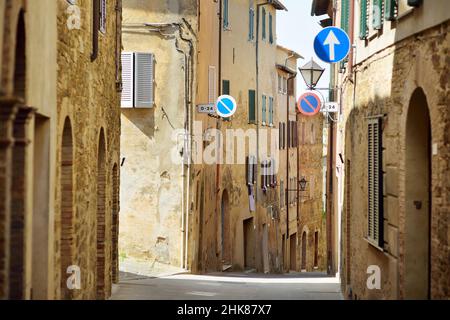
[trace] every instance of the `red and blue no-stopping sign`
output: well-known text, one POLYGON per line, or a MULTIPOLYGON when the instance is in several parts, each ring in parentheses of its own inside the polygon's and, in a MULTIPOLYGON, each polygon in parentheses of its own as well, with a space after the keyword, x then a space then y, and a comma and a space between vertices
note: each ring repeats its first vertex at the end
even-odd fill
POLYGON ((312 92, 307 92, 300 97, 298 103, 298 109, 301 114, 308 116, 313 116, 320 112, 321 108, 321 100, 318 95, 312 92))

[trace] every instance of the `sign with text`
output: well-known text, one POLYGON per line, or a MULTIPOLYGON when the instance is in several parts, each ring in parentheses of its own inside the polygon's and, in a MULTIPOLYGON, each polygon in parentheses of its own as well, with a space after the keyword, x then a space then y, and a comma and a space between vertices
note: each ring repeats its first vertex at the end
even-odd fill
POLYGON ((197 111, 200 113, 214 114, 216 112, 215 105, 213 104, 200 104, 202 105, 197 105, 197 111))
POLYGON ((339 110, 339 104, 334 102, 329 102, 331 103, 325 103, 321 110, 321 112, 326 113, 337 113, 339 110))

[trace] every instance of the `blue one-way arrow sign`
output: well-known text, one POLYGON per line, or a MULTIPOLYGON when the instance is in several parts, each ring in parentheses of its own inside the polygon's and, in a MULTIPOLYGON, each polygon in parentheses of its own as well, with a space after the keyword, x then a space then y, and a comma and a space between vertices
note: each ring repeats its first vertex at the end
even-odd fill
POLYGON ((316 37, 314 43, 314 48, 317 55, 322 61, 329 63, 336 63, 341 61, 346 58, 350 51, 350 41, 349 37, 345 31, 337 27, 327 27, 322 30, 316 37))

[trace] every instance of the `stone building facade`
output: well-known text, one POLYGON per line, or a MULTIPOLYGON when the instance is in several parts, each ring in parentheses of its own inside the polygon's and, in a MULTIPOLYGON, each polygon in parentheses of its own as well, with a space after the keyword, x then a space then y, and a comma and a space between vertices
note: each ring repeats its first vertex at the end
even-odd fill
POLYGON ((327 258, 326 241, 327 237, 326 228, 327 223, 326 216, 326 210, 323 204, 323 177, 324 173, 323 162, 323 138, 324 126, 326 122, 323 115, 319 114, 313 117, 308 117, 299 113, 297 116, 298 121, 299 157, 299 179, 305 179, 306 183, 306 187, 304 191, 299 191, 299 224, 298 228, 299 232, 299 250, 300 256, 298 260, 300 264, 300 270, 309 272, 318 271, 327 271, 327 258))
POLYGON ((1 129, 0 228, 0 298, 7 299, 105 299, 111 294, 111 274, 118 271, 111 262, 115 256, 113 219, 118 213, 118 178, 119 144, 119 94, 120 72, 109 67, 117 64, 117 48, 120 44, 120 2, 92 1, 77 1, 76 6, 66 1, 16 1, 0 0, 0 35, 3 40, 0 48, 1 62, 0 125, 1 129), (101 25, 102 35, 97 47, 93 39, 101 25))
POLYGON ((300 255, 298 250, 299 238, 297 229, 300 211, 299 202, 300 196, 298 188, 298 183, 299 179, 298 168, 300 154, 298 148, 299 144, 298 133, 296 100, 297 94, 296 90, 297 68, 297 61, 303 58, 300 54, 278 45, 276 54, 277 86, 277 92, 275 112, 275 124, 277 125, 279 137, 278 146, 279 154, 277 180, 277 184, 276 189, 278 193, 276 198, 275 209, 279 214, 279 236, 275 238, 277 245, 279 263, 276 270, 283 271, 298 271, 300 267, 299 260, 300 255))
POLYGON ((67 1, 59 0, 58 4, 57 89, 57 135, 55 232, 55 285, 55 298, 105 299, 111 295, 111 286, 113 276, 117 281, 117 235, 117 231, 119 204, 120 108, 120 104, 121 0, 107 1, 102 0, 84 1, 77 1, 74 9, 67 1), (79 266, 81 273, 81 290, 67 292, 64 285, 66 276, 64 271, 71 265, 79 266), (76 22, 69 20, 80 11, 80 28, 76 28, 76 22))
POLYGON ((335 22, 348 31, 355 47, 347 62, 336 67, 334 81, 340 89, 338 99, 342 105, 343 122, 338 126, 338 153, 343 155, 345 174, 343 188, 341 276, 343 290, 349 299, 449 299, 449 268, 448 197, 450 191, 448 182, 450 149, 448 135, 450 123, 448 115, 449 97, 449 1, 384 1, 384 7, 381 2, 341 0, 337 2, 335 22))

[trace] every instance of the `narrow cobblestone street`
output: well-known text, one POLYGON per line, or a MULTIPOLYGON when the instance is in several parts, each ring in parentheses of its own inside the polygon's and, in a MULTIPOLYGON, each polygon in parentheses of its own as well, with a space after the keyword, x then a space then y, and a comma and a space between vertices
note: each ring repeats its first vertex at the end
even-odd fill
POLYGON ((320 273, 293 273, 281 275, 270 275, 247 273, 214 273, 206 275, 197 275, 181 274, 159 277, 147 277, 125 273, 121 273, 121 280, 118 286, 114 286, 112 300, 342 300, 338 278, 330 277, 320 273))

